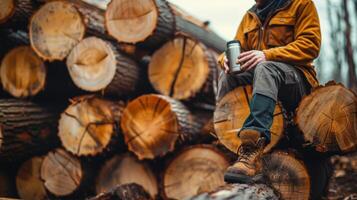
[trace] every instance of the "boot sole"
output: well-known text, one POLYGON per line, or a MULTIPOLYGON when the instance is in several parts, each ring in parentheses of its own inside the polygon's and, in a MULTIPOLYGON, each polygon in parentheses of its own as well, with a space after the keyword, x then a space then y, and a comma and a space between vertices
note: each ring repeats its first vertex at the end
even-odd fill
POLYGON ((241 174, 233 173, 226 172, 224 175, 224 181, 227 183, 235 183, 250 184, 254 183, 261 182, 263 178, 262 174, 259 174, 253 177, 241 174))

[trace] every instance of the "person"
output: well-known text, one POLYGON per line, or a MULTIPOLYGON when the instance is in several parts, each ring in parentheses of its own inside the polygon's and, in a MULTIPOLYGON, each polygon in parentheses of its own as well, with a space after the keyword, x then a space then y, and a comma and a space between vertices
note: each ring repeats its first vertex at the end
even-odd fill
POLYGON ((217 97, 218 101, 228 93, 239 86, 253 85, 253 95, 250 104, 250 114, 237 134, 242 143, 238 151, 238 159, 224 174, 225 182, 237 182, 244 183, 257 181, 261 179, 262 165, 261 159, 264 147, 269 144, 271 136, 270 132, 275 106, 278 100, 282 102, 283 108, 292 116, 303 96, 309 94, 312 88, 319 85, 313 63, 319 54, 321 43, 321 33, 318 13, 312 0, 255 0, 256 4, 245 14, 238 28, 235 39, 241 43, 242 52, 236 62, 241 65, 241 73, 235 74, 229 73, 229 65, 225 53, 221 54, 218 62, 223 70, 220 75, 218 83, 218 92, 217 97))

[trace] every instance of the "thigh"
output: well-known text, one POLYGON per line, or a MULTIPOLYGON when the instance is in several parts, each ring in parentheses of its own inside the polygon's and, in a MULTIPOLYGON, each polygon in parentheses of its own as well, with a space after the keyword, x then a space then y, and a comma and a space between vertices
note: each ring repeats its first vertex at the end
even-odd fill
POLYGON ((254 71, 252 70, 249 71, 237 74, 227 74, 222 71, 221 70, 220 75, 218 81, 218 87, 217 96, 216 98, 217 102, 222 98, 228 93, 236 88, 240 86, 251 85, 252 85, 254 75, 254 71))

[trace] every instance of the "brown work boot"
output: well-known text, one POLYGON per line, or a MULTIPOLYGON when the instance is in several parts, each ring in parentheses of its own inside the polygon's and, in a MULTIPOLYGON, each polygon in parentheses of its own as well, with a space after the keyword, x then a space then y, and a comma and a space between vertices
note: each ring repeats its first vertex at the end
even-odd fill
POLYGON ((239 136, 242 142, 241 146, 238 150, 238 160, 231 166, 227 170, 224 175, 225 182, 232 183, 251 183, 259 181, 262 177, 262 163, 261 159, 265 145, 265 138, 260 136, 262 135, 259 132, 254 130, 244 130, 240 132, 239 136))

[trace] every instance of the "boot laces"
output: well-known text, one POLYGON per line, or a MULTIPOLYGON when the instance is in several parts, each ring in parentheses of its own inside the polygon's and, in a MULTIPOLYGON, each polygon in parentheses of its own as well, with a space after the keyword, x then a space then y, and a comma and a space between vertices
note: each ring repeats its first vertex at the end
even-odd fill
POLYGON ((264 145, 264 138, 260 138, 256 144, 242 145, 239 147, 238 152, 239 157, 238 158, 238 162, 240 162, 250 165, 254 159, 260 152, 264 145))

